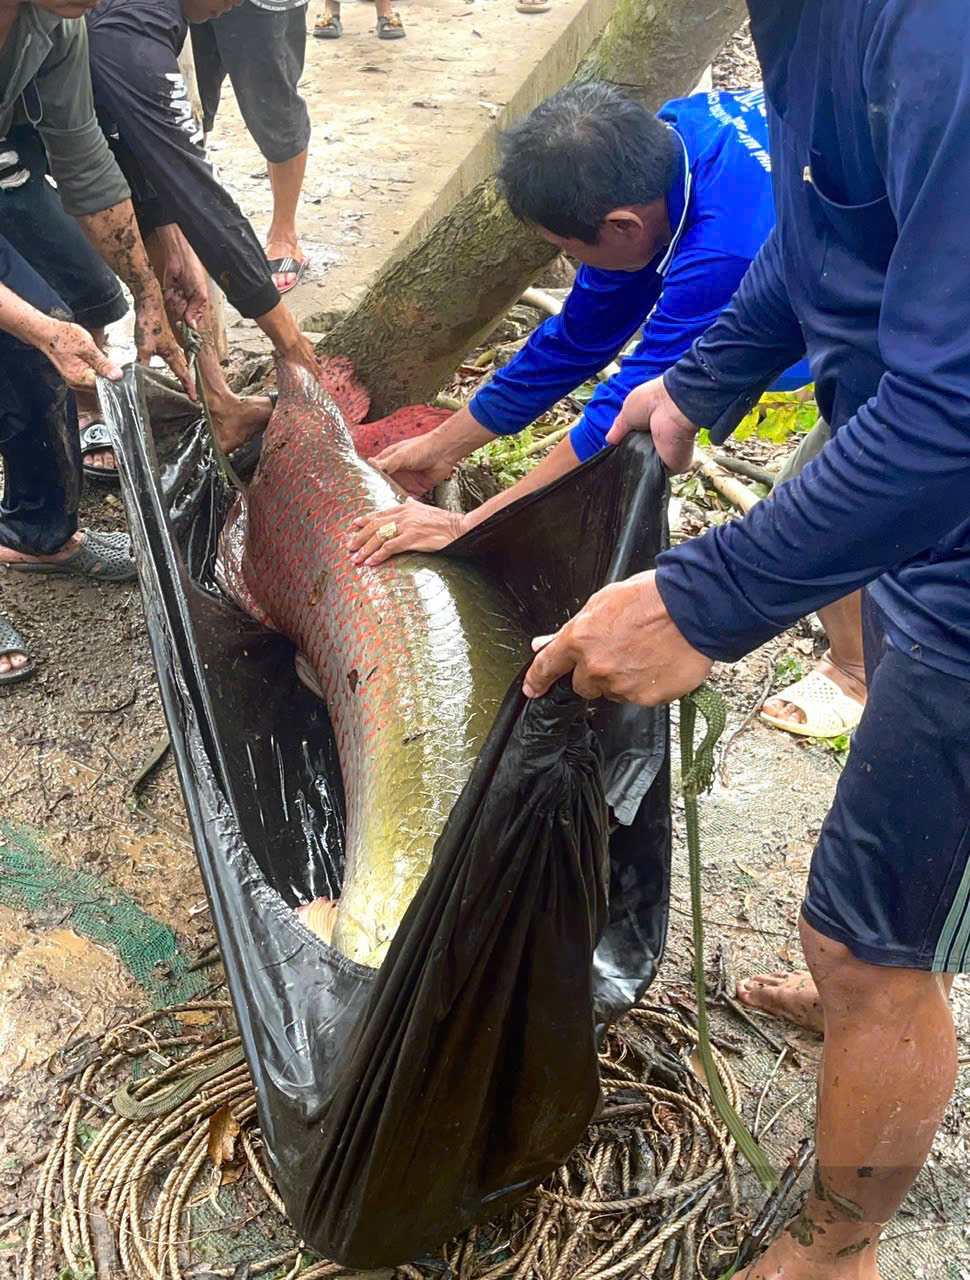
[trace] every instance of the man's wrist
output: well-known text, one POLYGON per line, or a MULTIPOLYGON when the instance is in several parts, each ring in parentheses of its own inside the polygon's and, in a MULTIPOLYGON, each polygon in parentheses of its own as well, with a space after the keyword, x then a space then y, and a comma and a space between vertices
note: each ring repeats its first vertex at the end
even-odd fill
POLYGON ((46 352, 51 350, 57 336, 58 325, 64 323, 44 313, 31 308, 18 325, 16 336, 26 343, 46 352))
POLYGON ((442 462, 455 466, 470 454, 497 438, 496 433, 479 423, 466 404, 451 417, 430 433, 437 455, 442 462))
POLYGON ((280 301, 271 310, 256 318, 256 323, 272 342, 275 349, 285 357, 297 351, 302 346, 302 335, 293 316, 284 303, 280 301))
POLYGON ((458 465, 475 448, 466 448, 462 440, 453 433, 444 433, 441 426, 434 428, 431 434, 437 455, 440 461, 453 467, 458 465))

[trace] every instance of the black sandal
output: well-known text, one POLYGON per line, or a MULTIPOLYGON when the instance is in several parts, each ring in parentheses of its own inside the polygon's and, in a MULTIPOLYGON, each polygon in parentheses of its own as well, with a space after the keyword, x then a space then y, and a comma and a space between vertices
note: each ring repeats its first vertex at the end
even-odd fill
POLYGON ((96 483, 105 484, 118 484, 119 474, 117 467, 99 467, 83 461, 86 456, 98 452, 113 451, 114 445, 110 432, 103 421, 97 420, 80 429, 80 439, 82 459, 82 468, 84 475, 96 483))
POLYGON ((376 30, 379 39, 390 40, 405 37, 406 33, 401 18, 395 11, 390 15, 378 15, 377 19, 376 30))
POLYGON ((313 33, 316 38, 325 39, 338 39, 342 34, 342 24, 338 15, 326 14, 324 18, 317 20, 313 33))

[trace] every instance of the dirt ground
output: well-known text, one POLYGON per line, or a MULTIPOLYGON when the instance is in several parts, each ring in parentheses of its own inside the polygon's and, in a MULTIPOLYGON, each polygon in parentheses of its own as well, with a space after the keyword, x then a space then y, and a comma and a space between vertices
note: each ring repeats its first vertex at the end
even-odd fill
MULTIPOLYGON (((165 735, 138 590, 15 577, 7 572, 0 582, 0 608, 28 638, 39 675, 19 688, 0 690, 0 781, 5 794, 0 825, 0 855, 26 841, 63 874, 54 889, 24 873, 28 904, 0 905, 0 1275, 15 1274, 24 1238, 18 1219, 30 1202, 37 1166, 59 1112, 52 1054, 69 1039, 101 1030, 163 1001, 178 963, 169 956, 138 982, 114 950, 78 927, 86 886, 98 887, 174 936, 172 956, 196 956, 212 937, 175 771, 167 757, 141 782, 165 735)), ((505 38, 525 40, 506 0, 405 0, 408 41, 385 47, 372 35, 372 9, 352 0, 344 5, 345 38, 335 46, 311 40, 308 91, 317 126, 302 224, 314 267, 297 300, 304 314, 344 304, 365 274, 359 263, 382 257, 410 198, 412 158, 418 148, 435 147, 445 169, 453 142, 439 131, 437 102, 462 98, 461 112, 491 112, 489 91, 505 38), (389 139, 379 172, 357 139, 376 130, 389 139)), ((702 808, 709 955, 727 948, 737 975, 798 964, 797 916, 808 860, 840 771, 836 755, 753 721, 730 745, 717 786, 702 808)), ((885 1279, 965 1280, 970 1273, 966 1181, 970 1104, 970 988, 959 979, 954 996, 964 1067, 930 1165, 891 1230, 883 1261, 885 1279)), ((774 1118, 766 1144, 780 1164, 811 1131, 813 1079, 818 1039, 759 1021, 774 1045, 720 1008, 715 1028, 745 1086, 745 1115, 752 1122, 763 1088, 762 1120, 774 1118), (789 1052, 772 1076, 781 1047, 789 1052)), ((805 623, 741 663, 715 672, 731 714, 725 741, 747 720, 782 656, 809 663, 821 644, 818 633, 805 623)), ((257 157, 230 107, 218 127, 216 159, 257 227, 266 221, 270 194, 257 157)), ((678 838, 668 953, 656 990, 687 997, 691 962, 689 903, 684 852, 678 838)), ((82 505, 86 524, 120 529, 122 509, 115 495, 88 489, 82 505)), ((715 69, 715 83, 739 84, 754 74, 749 45, 739 40, 715 69)), ((236 356, 245 355, 248 336, 236 331, 236 356)))
MULTIPOLYGON (((455 173, 481 133, 483 122, 500 121, 506 102, 529 76, 521 69, 542 59, 559 33, 569 31, 583 0, 557 0, 546 15, 517 15, 508 0, 402 0, 398 8, 408 33, 403 41, 380 41, 374 33, 374 7, 365 0, 347 0, 342 10, 344 34, 337 42, 308 38, 306 70, 300 85, 314 123, 299 227, 311 266, 302 284, 288 296, 297 315, 312 329, 314 316, 347 306, 455 173)), ((220 174, 261 235, 268 226, 272 204, 265 164, 245 129, 229 88, 209 145, 220 174)), ((249 336, 261 350, 262 337, 252 324, 243 322, 236 337, 249 336)), ((324 11, 323 0, 309 0, 308 26, 324 11)))

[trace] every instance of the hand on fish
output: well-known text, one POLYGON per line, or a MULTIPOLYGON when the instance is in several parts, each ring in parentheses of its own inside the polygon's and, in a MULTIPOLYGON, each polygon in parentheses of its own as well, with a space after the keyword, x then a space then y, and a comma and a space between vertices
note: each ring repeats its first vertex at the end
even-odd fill
POLYGON ((583 608, 553 636, 541 636, 532 641, 536 656, 525 677, 523 691, 529 697, 541 696, 562 676, 572 672, 573 689, 581 696, 651 706, 666 704, 700 686, 714 663, 690 645, 668 613, 651 571, 611 584, 594 594, 583 608))
POLYGON ((432 431, 426 435, 397 442, 386 447, 381 453, 369 459, 370 463, 392 478, 412 496, 420 497, 451 476, 455 467, 455 461, 441 457, 441 449, 436 432, 432 431))
POLYGON ((464 518, 461 514, 445 511, 409 498, 404 504, 388 508, 375 514, 354 519, 352 523, 353 532, 347 546, 354 564, 372 567, 380 564, 393 556, 410 551, 435 552, 448 546, 465 532, 464 518))

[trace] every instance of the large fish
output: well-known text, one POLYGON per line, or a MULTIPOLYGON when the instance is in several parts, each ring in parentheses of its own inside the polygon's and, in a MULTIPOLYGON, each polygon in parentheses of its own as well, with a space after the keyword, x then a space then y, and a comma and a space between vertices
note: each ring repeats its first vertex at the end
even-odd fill
POLYGON ((333 922, 332 945, 356 961, 377 967, 429 866, 435 841, 464 785, 501 702, 528 651, 527 639, 509 620, 501 599, 471 566, 438 556, 406 554, 375 568, 353 565, 347 548, 351 520, 402 501, 402 491, 359 457, 335 402, 302 369, 283 362, 278 367, 279 401, 263 440, 261 459, 239 519, 226 530, 224 557, 242 556, 243 602, 293 641, 314 673, 335 729, 347 805, 345 875, 333 922))

